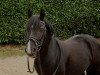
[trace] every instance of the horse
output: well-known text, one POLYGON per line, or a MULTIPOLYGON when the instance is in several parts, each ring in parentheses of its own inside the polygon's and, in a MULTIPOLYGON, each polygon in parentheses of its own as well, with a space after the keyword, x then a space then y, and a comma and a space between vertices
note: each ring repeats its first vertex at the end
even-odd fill
POLYGON ((45 17, 45 12, 42 8, 40 12, 38 15, 33 15, 32 11, 30 10, 28 10, 28 16, 29 20, 27 22, 25 26, 26 38, 26 47, 25 51, 27 55, 33 58, 35 58, 34 63, 35 68, 38 74, 39 75, 85 75, 84 71, 86 70, 86 74, 89 75, 100 75, 100 44, 94 37, 87 34, 83 34, 75 35, 65 40, 60 40, 54 36, 54 32, 53 28, 50 23, 45 17))

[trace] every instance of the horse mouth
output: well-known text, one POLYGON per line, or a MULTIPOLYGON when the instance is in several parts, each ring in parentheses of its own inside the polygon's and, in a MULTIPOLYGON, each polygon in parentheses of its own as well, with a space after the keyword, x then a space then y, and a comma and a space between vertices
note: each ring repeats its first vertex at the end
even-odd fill
POLYGON ((36 58, 36 53, 28 54, 27 52, 27 54, 29 57, 36 58))

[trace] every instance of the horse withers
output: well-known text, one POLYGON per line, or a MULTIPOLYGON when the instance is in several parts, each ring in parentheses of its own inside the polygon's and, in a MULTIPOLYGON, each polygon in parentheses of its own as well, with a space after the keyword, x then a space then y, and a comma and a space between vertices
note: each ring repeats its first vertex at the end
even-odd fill
POLYGON ((84 71, 86 70, 86 74, 89 75, 100 75, 100 43, 93 37, 89 35, 82 34, 80 35, 76 35, 66 40, 62 41, 54 37, 53 33, 53 29, 51 25, 45 17, 45 12, 42 8, 39 15, 33 15, 31 11, 29 9, 28 14, 29 19, 28 21, 25 28, 26 32, 27 42, 26 49, 25 51, 27 55, 32 57, 35 58, 35 67, 38 74, 39 75, 84 75, 84 71))

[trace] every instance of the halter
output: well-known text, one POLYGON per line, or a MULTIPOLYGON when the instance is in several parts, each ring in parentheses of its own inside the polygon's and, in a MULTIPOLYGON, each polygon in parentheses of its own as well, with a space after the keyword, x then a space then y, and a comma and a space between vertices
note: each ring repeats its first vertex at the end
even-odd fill
MULTIPOLYGON (((42 46, 43 41, 41 39, 41 42, 36 39, 36 38, 31 37, 27 40, 29 41, 30 40, 34 42, 36 46, 36 50, 39 51, 41 46, 42 46)), ((43 40, 44 40, 44 39, 43 38, 43 40)))
MULTIPOLYGON (((42 43, 43 45, 44 37, 45 37, 44 34, 43 34, 40 41, 39 42, 36 38, 30 37, 29 38, 27 41, 27 44, 29 40, 33 41, 35 43, 36 47, 36 51, 35 55, 36 57, 35 58, 36 58, 38 57, 36 56, 40 56, 39 53, 39 52, 41 49, 42 43)), ((34 64, 33 67, 33 71, 30 70, 29 59, 29 57, 27 57, 27 60, 28 72, 33 73, 34 71, 34 64)), ((39 61, 40 61, 40 57, 39 57, 39 61)), ((31 52, 32 54, 32 51, 31 52)), ((40 64, 40 66, 41 66, 41 65, 40 64)), ((42 72, 42 71, 41 70, 41 72, 42 72)))

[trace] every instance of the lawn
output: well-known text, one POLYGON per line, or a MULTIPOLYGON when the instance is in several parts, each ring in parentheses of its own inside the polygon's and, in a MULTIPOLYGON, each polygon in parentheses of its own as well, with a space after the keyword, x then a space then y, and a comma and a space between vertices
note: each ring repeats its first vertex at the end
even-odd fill
MULTIPOLYGON (((21 56, 25 55, 25 45, 0 45, 0 58, 4 58, 14 56, 21 56)), ((97 39, 100 43, 100 38, 98 38, 97 39)))
POLYGON ((0 45, 0 58, 4 58, 14 56, 21 56, 25 55, 25 51, 23 50, 25 50, 25 46, 23 45, 0 45))

